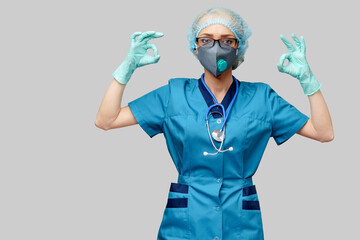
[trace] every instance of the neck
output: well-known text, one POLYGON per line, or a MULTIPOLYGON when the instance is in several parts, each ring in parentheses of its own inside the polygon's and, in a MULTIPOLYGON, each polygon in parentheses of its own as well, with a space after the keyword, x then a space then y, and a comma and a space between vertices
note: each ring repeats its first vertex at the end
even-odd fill
POLYGON ((210 90, 215 96, 217 99, 217 96, 221 96, 225 95, 228 90, 233 82, 232 74, 232 70, 231 68, 221 74, 217 77, 216 77, 204 68, 205 75, 204 76, 204 80, 206 84, 210 90))

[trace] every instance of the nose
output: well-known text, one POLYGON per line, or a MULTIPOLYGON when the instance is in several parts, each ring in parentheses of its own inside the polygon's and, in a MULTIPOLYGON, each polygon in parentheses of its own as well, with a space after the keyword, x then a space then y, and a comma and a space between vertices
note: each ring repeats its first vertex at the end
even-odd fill
MULTIPOLYGON (((217 70, 218 72, 222 72, 227 69, 227 64, 226 60, 225 60, 221 58, 220 60, 219 58, 216 64, 217 64, 217 70)), ((213 47, 215 46, 215 42, 217 42, 218 46, 221 48, 222 48, 220 44, 220 40, 214 40, 214 44, 213 47)))

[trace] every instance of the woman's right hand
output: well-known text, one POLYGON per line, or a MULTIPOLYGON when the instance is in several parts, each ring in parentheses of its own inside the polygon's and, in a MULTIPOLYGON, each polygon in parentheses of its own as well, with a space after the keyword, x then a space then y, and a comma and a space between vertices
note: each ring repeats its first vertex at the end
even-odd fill
POLYGON ((163 36, 165 34, 158 32, 153 31, 149 31, 144 33, 139 32, 135 32, 131 37, 131 45, 130 49, 128 53, 128 57, 133 57, 136 64, 136 67, 141 67, 145 65, 156 63, 159 61, 160 57, 158 54, 158 51, 155 45, 151 43, 146 43, 150 40, 154 38, 158 38, 163 36), (149 55, 146 51, 150 48, 153 49, 154 55, 154 56, 149 55), (139 36, 137 39, 135 37, 139 36))
POLYGON ((148 41, 154 38, 158 38, 163 36, 164 34, 159 32, 151 31, 142 33, 140 32, 135 32, 131 37, 131 46, 126 58, 121 65, 117 68, 113 74, 114 78, 121 84, 127 84, 132 74, 136 68, 144 66, 149 64, 153 64, 158 62, 160 58, 158 51, 155 45, 151 43, 148 43, 148 41), (151 48, 153 50, 154 56, 148 55, 147 50, 151 48))

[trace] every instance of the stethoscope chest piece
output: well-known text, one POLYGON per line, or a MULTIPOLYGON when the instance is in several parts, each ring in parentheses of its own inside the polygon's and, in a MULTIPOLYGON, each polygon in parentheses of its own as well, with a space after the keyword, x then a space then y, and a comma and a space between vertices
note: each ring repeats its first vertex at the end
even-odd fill
POLYGON ((224 141, 225 137, 224 131, 219 130, 221 129, 216 129, 212 132, 212 136, 215 141, 220 142, 224 141))

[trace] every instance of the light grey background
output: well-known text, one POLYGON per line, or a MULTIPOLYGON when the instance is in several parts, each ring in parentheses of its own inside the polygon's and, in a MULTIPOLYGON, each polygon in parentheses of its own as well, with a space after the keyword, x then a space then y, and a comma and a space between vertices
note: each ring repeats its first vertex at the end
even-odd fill
POLYGON ((321 90, 330 110, 335 132, 335 140, 329 143, 321 143, 296 135, 279 148, 271 138, 254 179, 260 200, 266 239, 355 239, 358 234, 359 201, 359 124, 358 103, 359 79, 358 75, 359 37, 358 28, 359 16, 356 1, 288 1, 168 1, 74 1, 3 1, 0 8, 1 46, 0 60, 1 94, 0 240, 97 239, 155 239, 167 199, 170 182, 177 180, 177 172, 167 151, 163 134, 150 139, 138 125, 106 131, 96 128, 94 122, 102 98, 112 79, 112 73, 126 56, 130 43, 130 35, 136 31, 156 30, 166 34, 163 38, 152 40, 158 48, 161 56, 160 63, 137 69, 125 90, 123 105, 165 84, 173 77, 199 77, 203 69, 188 49, 186 33, 193 19, 200 11, 211 6, 222 6, 232 8, 244 18, 253 31, 245 61, 233 74, 240 80, 268 83, 284 98, 310 117, 309 102, 296 78, 278 72, 276 65, 282 53, 288 52, 278 35, 283 34, 289 39, 292 32, 304 36, 307 46, 307 58, 314 73, 323 86, 321 90))

